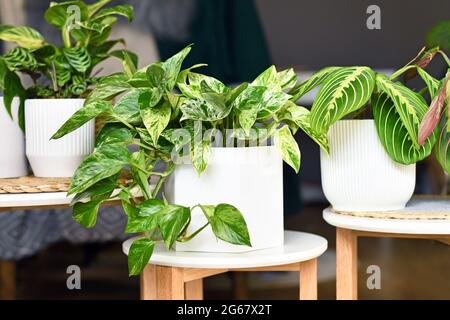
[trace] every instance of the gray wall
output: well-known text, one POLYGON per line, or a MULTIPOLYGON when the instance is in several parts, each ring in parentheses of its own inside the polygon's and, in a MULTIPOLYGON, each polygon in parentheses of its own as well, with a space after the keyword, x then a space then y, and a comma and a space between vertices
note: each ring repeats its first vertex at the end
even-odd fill
POLYGON ((398 67, 408 62, 423 45, 427 31, 438 21, 450 18, 450 0, 320 0, 256 0, 274 63, 281 66, 295 66, 307 69, 317 69, 327 65, 367 65, 377 68, 398 67), (367 30, 366 25, 366 9, 370 4, 375 4, 381 7, 381 30, 367 30))

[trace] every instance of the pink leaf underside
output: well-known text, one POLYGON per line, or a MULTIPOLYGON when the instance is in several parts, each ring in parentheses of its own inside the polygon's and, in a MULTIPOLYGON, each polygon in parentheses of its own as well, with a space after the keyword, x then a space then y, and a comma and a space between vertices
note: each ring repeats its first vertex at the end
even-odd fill
POLYGON ((444 106, 446 94, 445 84, 442 89, 438 95, 434 98, 419 127, 418 141, 421 146, 431 134, 439 122, 440 117, 444 106))

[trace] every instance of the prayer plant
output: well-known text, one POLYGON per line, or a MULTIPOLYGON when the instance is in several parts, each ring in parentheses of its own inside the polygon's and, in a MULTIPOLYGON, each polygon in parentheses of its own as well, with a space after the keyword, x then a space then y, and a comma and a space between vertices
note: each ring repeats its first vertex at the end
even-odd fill
POLYGON ((83 1, 51 2, 45 13, 45 20, 50 24, 61 30, 62 46, 56 46, 50 43, 35 29, 25 26, 18 26, 0 25, 0 40, 15 43, 16 47, 0 57, 0 89, 3 89, 5 106, 9 114, 11 114, 11 102, 14 97, 20 97, 19 120, 20 127, 24 128, 23 110, 25 98, 82 98, 87 96, 100 78, 96 77, 94 69, 99 63, 110 57, 116 57, 123 60, 129 68, 136 68, 138 56, 126 50, 112 50, 117 43, 124 43, 123 39, 109 40, 112 28, 118 20, 117 16, 125 16, 130 22, 134 17, 133 7, 129 5, 120 5, 105 7, 112 0, 100 0, 91 4, 87 4, 83 1), (25 89, 18 74, 23 74, 30 77, 32 85, 25 89))
MULTIPOLYGON (((75 195, 73 202, 73 217, 85 227, 94 227, 98 209, 101 203, 117 197, 121 199, 124 210, 128 217, 126 233, 144 233, 144 237, 133 242, 129 255, 129 275, 138 275, 149 261, 156 243, 163 242, 167 249, 171 249, 176 241, 188 241, 209 225, 218 239, 234 244, 251 246, 251 241, 244 218, 238 209, 229 204, 199 204, 191 208, 169 203, 161 195, 161 189, 165 180, 173 172, 178 160, 188 158, 199 174, 205 171, 212 147, 243 147, 264 144, 273 137, 285 161, 298 172, 300 165, 300 151, 292 133, 301 128, 310 134, 309 111, 294 104, 286 92, 296 84, 298 78, 292 69, 279 72, 272 66, 250 83, 244 83, 232 88, 213 78, 193 71, 201 64, 181 70, 182 62, 192 48, 188 47, 164 62, 157 62, 135 72, 125 66, 124 72, 105 77, 89 95, 83 108, 74 114, 55 134, 53 138, 59 138, 76 129, 95 117, 103 117, 105 124, 98 134, 95 151, 82 162, 72 179, 69 194, 75 195), (186 233, 191 217, 191 211, 200 207, 209 222, 191 235, 186 233), (155 166, 159 163, 164 163, 165 171, 155 173, 155 166), (119 178, 124 174, 133 178, 126 180, 119 178), (137 146, 138 150, 133 152, 131 145, 137 146), (148 180, 156 180, 153 185, 148 180)), ((326 138, 311 136, 326 148, 326 138)))
POLYGON ((319 90, 311 109, 308 125, 311 131, 318 137, 324 140, 330 126, 340 119, 358 116, 369 109, 372 113, 380 140, 389 156, 395 161, 402 164, 411 164, 421 160, 430 155, 434 148, 436 156, 444 171, 450 174, 450 117, 448 104, 450 93, 450 72, 442 79, 436 79, 425 70, 432 59, 439 53, 450 68, 450 61, 443 51, 436 47, 428 50, 423 49, 413 60, 390 76, 377 73, 368 67, 328 67, 317 72, 309 79, 295 86, 290 92, 292 96, 291 100, 295 101, 314 88, 320 86, 319 90), (395 79, 403 75, 406 81, 418 75, 425 83, 426 87, 418 91, 414 91, 395 79), (424 96, 428 93, 432 102, 429 108, 424 96))

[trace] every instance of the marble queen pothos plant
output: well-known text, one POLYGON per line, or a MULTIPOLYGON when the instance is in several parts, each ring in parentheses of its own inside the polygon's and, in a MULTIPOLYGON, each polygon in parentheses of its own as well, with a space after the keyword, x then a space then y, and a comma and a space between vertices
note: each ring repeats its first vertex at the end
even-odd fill
POLYGON ((230 204, 199 204, 192 208, 167 203, 164 197, 159 197, 162 185, 175 168, 173 156, 187 150, 193 165, 200 175, 207 167, 210 151, 220 139, 214 140, 215 135, 206 132, 221 132, 232 129, 230 137, 222 135, 222 139, 228 139, 227 146, 233 146, 239 142, 248 145, 255 139, 261 142, 274 137, 284 160, 298 172, 300 165, 300 151, 292 134, 300 127, 326 149, 326 139, 311 134, 309 123, 309 110, 294 104, 286 92, 296 84, 298 78, 292 69, 279 72, 272 66, 250 83, 244 83, 231 89, 217 79, 192 71, 200 65, 181 70, 182 62, 192 48, 188 47, 164 62, 158 62, 136 71, 126 67, 124 72, 105 77, 88 97, 83 108, 74 114, 58 131, 53 138, 59 138, 74 130, 95 117, 102 116, 107 122, 98 135, 94 152, 83 161, 72 179, 69 194, 76 195, 72 202, 74 219, 86 227, 95 226, 98 209, 101 203, 116 197, 121 199, 124 210, 128 217, 126 233, 144 233, 144 237, 134 241, 129 252, 129 275, 138 275, 149 261, 156 243, 163 241, 167 249, 171 249, 176 241, 188 241, 209 225, 218 239, 234 244, 252 246, 246 223, 240 211, 230 204), (208 223, 190 235, 186 231, 191 218, 191 211, 196 207, 200 207, 207 218, 208 223), (131 184, 124 183, 118 177, 123 171, 132 176, 131 184), (165 171, 154 172, 155 165, 161 162, 165 163, 165 171), (140 148, 134 152, 129 151, 130 144, 140 148), (156 184, 150 185, 149 178, 157 180, 156 184), (136 197, 135 189, 143 197, 136 197))
POLYGON ((312 106, 307 125, 314 136, 318 137, 325 141, 328 130, 335 122, 343 118, 357 117, 370 109, 374 119, 379 138, 389 156, 395 161, 405 165, 415 163, 429 156, 434 148, 436 156, 444 171, 450 174, 450 109, 448 105, 450 93, 450 70, 443 79, 438 80, 429 74, 425 69, 436 55, 440 54, 450 69, 450 60, 443 51, 437 47, 427 50, 423 49, 412 61, 389 76, 374 72, 371 68, 362 66, 346 67, 329 67, 321 70, 314 74, 308 79, 296 86, 289 92, 292 96, 291 100, 295 101, 314 88, 321 86, 312 106), (407 80, 419 75, 426 84, 425 88, 416 92, 397 80, 402 75, 407 80), (428 93, 432 101, 429 108, 424 96, 428 93))

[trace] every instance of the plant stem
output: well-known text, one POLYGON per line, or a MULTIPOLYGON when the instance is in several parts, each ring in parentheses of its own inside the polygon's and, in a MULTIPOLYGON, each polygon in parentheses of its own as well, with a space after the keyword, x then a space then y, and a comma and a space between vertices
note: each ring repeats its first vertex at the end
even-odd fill
POLYGON ((441 50, 437 51, 439 52, 449 67, 450 67, 450 60, 448 56, 441 50))
POLYGON ((173 162, 171 162, 166 169, 163 174, 158 181, 156 186, 153 192, 153 198, 156 198, 166 178, 172 173, 175 168, 175 166, 173 162))
POLYGON ((394 80, 395 79, 399 76, 405 72, 410 69, 417 68, 417 66, 415 65, 408 65, 398 70, 392 74, 389 78, 390 80, 394 80))
POLYGON ((189 236, 185 237, 183 237, 177 241, 181 242, 185 242, 189 241, 193 238, 198 234, 210 224, 208 221, 207 223, 193 233, 189 236))

